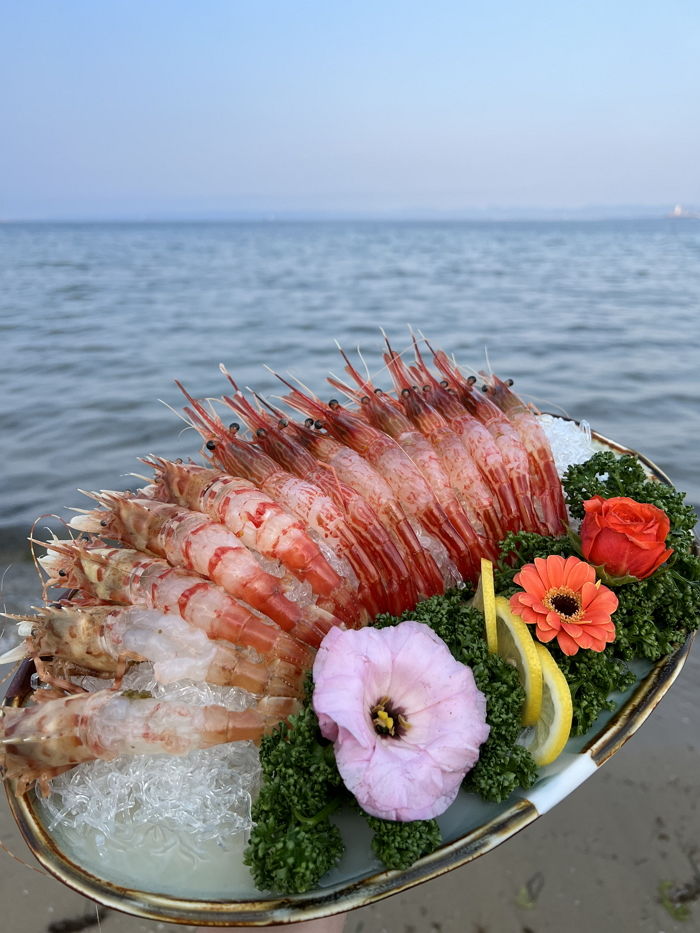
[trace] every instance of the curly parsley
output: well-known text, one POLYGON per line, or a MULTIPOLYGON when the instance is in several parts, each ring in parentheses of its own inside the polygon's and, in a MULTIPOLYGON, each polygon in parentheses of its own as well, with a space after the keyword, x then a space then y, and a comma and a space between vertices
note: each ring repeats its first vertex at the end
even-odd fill
POLYGON ((380 627, 394 624, 409 618, 429 625, 446 643, 455 658, 472 669, 476 683, 487 699, 487 721, 490 726, 490 736, 481 748, 478 762, 466 777, 462 787, 490 801, 498 802, 509 796, 517 787, 528 788, 535 782, 537 771, 535 763, 527 750, 515 743, 521 731, 520 715, 524 701, 524 692, 515 669, 496 655, 489 653, 484 635, 485 625, 482 613, 467 604, 472 590, 465 588, 448 591, 444 596, 435 596, 421 602, 411 611, 398 618, 387 615, 378 616, 375 624, 380 627))

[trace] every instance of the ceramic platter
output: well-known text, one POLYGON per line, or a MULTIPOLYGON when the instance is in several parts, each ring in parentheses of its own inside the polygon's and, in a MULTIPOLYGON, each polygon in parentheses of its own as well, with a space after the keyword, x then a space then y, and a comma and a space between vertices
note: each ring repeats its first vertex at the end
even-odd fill
MULTIPOLYGON (((606 762, 645 721, 681 671, 692 645, 692 635, 675 653, 653 666, 640 662, 632 666, 638 683, 625 694, 614 695, 616 710, 601 715, 587 734, 570 740, 563 754, 551 765, 543 769, 533 789, 514 795, 502 804, 488 804, 462 792, 439 821, 444 843, 440 848, 405 871, 385 871, 371 853, 369 832, 360 816, 342 817, 341 826, 347 850, 342 862, 315 889, 303 895, 279 897, 259 893, 241 862, 242 842, 227 852, 212 851, 207 858, 183 858, 178 846, 161 845, 148 852, 141 843, 129 852, 99 849, 81 836, 72 837, 59 827, 51 828, 45 808, 32 791, 18 798, 7 788, 9 806, 27 843, 39 862, 55 877, 82 894, 109 907, 147 919, 206 926, 269 925, 315 919, 359 907, 404 890, 463 865, 498 846, 555 806, 606 762)), ((33 662, 24 662, 8 691, 5 705, 21 705, 28 695, 33 662)), ((619 453, 635 453, 595 433, 596 444, 619 453)), ((645 457, 638 455, 651 474, 666 484, 670 480, 645 457)))

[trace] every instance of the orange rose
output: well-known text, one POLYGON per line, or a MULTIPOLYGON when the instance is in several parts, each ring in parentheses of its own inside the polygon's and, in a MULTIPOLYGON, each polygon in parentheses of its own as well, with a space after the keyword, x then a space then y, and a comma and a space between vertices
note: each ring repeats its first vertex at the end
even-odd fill
POLYGON ((585 514, 580 530, 582 550, 586 560, 596 566, 602 566, 608 575, 616 577, 630 576, 643 579, 651 575, 674 551, 665 547, 665 541, 670 529, 669 519, 663 511, 655 506, 624 497, 606 499, 596 496, 583 503, 585 514))

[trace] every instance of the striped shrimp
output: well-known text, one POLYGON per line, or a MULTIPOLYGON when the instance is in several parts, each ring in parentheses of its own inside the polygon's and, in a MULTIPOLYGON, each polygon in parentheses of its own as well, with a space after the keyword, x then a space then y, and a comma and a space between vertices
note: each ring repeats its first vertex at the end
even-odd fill
POLYGON ((358 490, 372 507, 389 533, 409 573, 406 583, 405 599, 409 606, 414 604, 419 595, 426 597, 442 592, 444 584, 438 568, 430 552, 423 548, 408 518, 387 482, 368 461, 350 447, 344 445, 320 429, 314 429, 314 418, 308 418, 304 426, 273 411, 278 417, 278 426, 304 447, 318 460, 328 465, 340 480, 358 490))
POLYGON ((447 552, 449 562, 445 569, 446 581, 448 585, 454 581, 455 566, 464 560, 464 543, 445 513, 427 482, 416 465, 395 440, 372 426, 339 404, 338 399, 331 399, 326 408, 319 400, 305 395, 282 379, 292 391, 284 398, 292 407, 322 422, 332 436, 351 447, 372 464, 388 483, 407 514, 415 519, 447 552))
POLYGON ((492 553, 487 539, 478 535, 472 522, 459 501, 437 452, 426 436, 418 430, 405 414, 403 409, 370 382, 362 377, 341 349, 342 355, 346 363, 346 371, 358 385, 357 391, 331 376, 328 381, 356 401, 370 424, 396 440, 419 468, 449 519, 464 541, 463 559, 457 564, 464 578, 477 580, 479 572, 479 558, 492 553))
POLYGON ((484 378, 484 392, 504 413, 515 426, 535 468, 541 476, 547 495, 543 503, 545 510, 545 520, 552 534, 562 534, 567 522, 566 510, 561 484, 547 438, 531 410, 510 388, 508 384, 492 374, 488 375, 481 373, 484 378))
POLYGON ((173 504, 147 498, 133 498, 127 493, 106 493, 94 496, 107 510, 95 510, 72 520, 72 525, 84 531, 101 531, 107 538, 115 538, 141 551, 148 550, 165 559, 172 565, 194 571, 220 585, 229 593, 275 621, 279 626, 300 640, 317 648, 328 630, 341 620, 314 605, 303 607, 285 597, 279 578, 265 571, 252 552, 222 524, 213 522, 208 516, 173 504))
POLYGON ((492 560, 495 556, 493 545, 503 537, 508 526, 502 514, 501 507, 495 491, 484 477, 475 460, 466 449, 462 440, 441 414, 430 406, 425 398, 413 385, 409 373, 398 355, 390 350, 383 356, 394 381, 398 396, 406 415, 422 434, 429 439, 449 477, 449 482, 457 494, 472 524, 481 535, 492 544, 488 555, 492 560))
POLYGON ((232 712, 221 706, 194 706, 111 690, 100 691, 44 700, 37 705, 21 708, 1 708, 0 713, 0 775, 14 781, 16 793, 22 793, 36 781, 46 792, 48 780, 80 763, 97 759, 112 760, 121 755, 184 755, 194 750, 240 740, 258 741, 280 721, 296 711, 298 705, 295 699, 270 697, 261 699, 256 706, 241 712, 232 712))
POLYGON ((250 480, 302 520, 309 529, 337 555, 347 568, 343 573, 352 581, 357 581, 359 599, 372 617, 383 610, 384 590, 378 573, 371 560, 349 526, 345 516, 331 499, 316 486, 284 470, 261 450, 237 437, 235 429, 227 430, 219 419, 207 412, 201 404, 189 395, 181 384, 177 383, 191 404, 185 411, 193 425, 206 440, 206 447, 217 466, 230 473, 250 480))
POLYGON ((34 658, 50 656, 64 665, 119 680, 128 663, 149 661, 153 664, 155 680, 164 684, 183 679, 240 687, 256 695, 299 696, 302 688, 303 672, 279 658, 267 663, 262 661, 249 649, 242 649, 228 642, 206 638, 206 634, 175 614, 131 606, 78 604, 65 601, 38 609, 34 614, 6 616, 18 620, 18 632, 24 642, 0 657, 0 663, 13 662, 25 657, 34 658))
POLYGON ((318 598, 317 604, 354 626, 361 622, 362 616, 355 592, 330 564, 317 544, 305 529, 303 523, 278 503, 247 480, 191 463, 173 462, 158 458, 143 461, 155 470, 155 481, 149 492, 156 498, 174 502, 184 507, 206 513, 214 522, 221 522, 247 546, 271 560, 277 561, 300 581, 309 585, 318 598))
POLYGON ((399 614, 407 608, 406 596, 411 590, 409 573, 389 534, 380 522, 376 513, 356 488, 343 482, 328 466, 315 459, 304 446, 300 444, 289 434, 284 434, 274 422, 255 410, 237 390, 235 398, 224 397, 224 401, 243 418, 254 433, 257 442, 269 456, 287 470, 315 484, 342 509, 352 529, 380 572, 386 595, 385 609, 394 614, 399 614))
POLYGON ((47 548, 47 554, 38 560, 50 577, 45 585, 77 588, 99 600, 156 609, 168 614, 178 614, 188 622, 203 631, 209 638, 226 640, 242 647, 252 648, 267 659, 281 658, 301 670, 309 669, 313 661, 314 651, 281 630, 275 623, 245 606, 215 583, 171 566, 165 561, 131 549, 103 546, 99 540, 90 543, 59 539, 38 543, 47 548))
POLYGON ((520 482, 528 485, 530 498, 535 508, 539 531, 543 534, 550 534, 550 528, 545 520, 541 503, 548 498, 548 492, 540 472, 532 463, 518 431, 515 426, 498 406, 485 394, 475 388, 476 378, 471 376, 465 378, 455 363, 451 361, 443 351, 435 351, 428 343, 436 366, 445 378, 446 387, 451 387, 466 411, 484 425, 494 439, 512 475, 516 475, 522 478, 520 482))
POLYGON ((414 336, 413 344, 416 356, 416 365, 408 368, 418 385, 422 385, 423 395, 433 409, 439 411, 463 441, 464 445, 498 497, 504 515, 510 518, 508 529, 538 531, 539 525, 532 501, 528 472, 521 473, 523 457, 514 462, 512 457, 506 457, 486 427, 466 410, 453 392, 435 378, 427 367, 414 336))

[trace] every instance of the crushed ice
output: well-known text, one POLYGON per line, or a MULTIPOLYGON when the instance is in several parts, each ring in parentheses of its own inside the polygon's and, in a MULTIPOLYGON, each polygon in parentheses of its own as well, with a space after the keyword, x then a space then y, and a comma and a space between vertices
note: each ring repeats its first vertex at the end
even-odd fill
MULTIPOLYGON (((59 824, 68 831, 90 831, 99 853, 117 850, 127 852, 142 846, 155 855, 176 846, 195 861, 212 841, 225 850, 237 835, 248 832, 252 825, 250 811, 261 780, 258 750, 252 742, 235 742, 181 756, 136 756, 81 764, 51 781, 51 794, 42 802, 49 816, 48 827, 53 831, 59 824)), ((247 691, 186 681, 163 685, 155 682, 150 664, 140 664, 131 669, 124 678, 123 689, 148 690, 156 697, 185 701, 193 705, 221 704, 232 710, 243 710, 253 702, 247 691)), ((570 464, 584 462, 595 453, 589 426, 543 414, 539 419, 551 445, 560 476, 570 464)), ((106 681, 86 677, 76 681, 89 690, 104 689, 106 681)))
MULTIPOLYGON (((180 756, 125 756, 114 760, 84 763, 52 780, 50 794, 43 803, 48 815, 48 829, 53 830, 60 824, 64 830, 90 831, 98 851, 133 850, 134 846, 147 846, 154 855, 175 845, 195 859, 213 842, 226 850, 236 835, 249 830, 251 805, 259 787, 260 769, 258 750, 254 744, 246 741, 226 744, 180 756)), ((245 690, 184 681, 164 686, 155 682, 150 665, 142 663, 129 671, 122 684, 123 689, 150 691, 157 698, 185 701, 193 706, 222 705, 231 710, 240 711, 251 705, 252 699, 245 690)), ((87 689, 104 689, 105 682, 90 677, 77 681, 87 689)))
POLYGON ((585 421, 581 421, 580 425, 573 421, 549 415, 543 414, 538 419, 550 443, 558 473, 561 477, 570 465, 584 462, 591 458, 596 451, 592 439, 590 425, 585 421))

